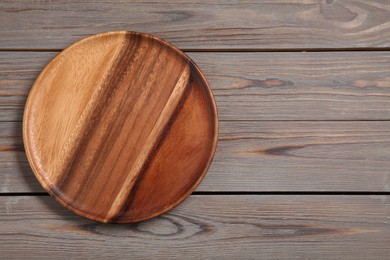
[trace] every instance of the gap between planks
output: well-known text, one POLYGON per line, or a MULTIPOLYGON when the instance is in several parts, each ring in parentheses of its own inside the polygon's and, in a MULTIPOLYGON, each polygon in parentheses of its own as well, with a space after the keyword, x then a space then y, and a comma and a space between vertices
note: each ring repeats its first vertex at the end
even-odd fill
MULTIPOLYGON (((223 120, 219 120, 219 122, 242 122, 240 123, 249 122, 304 122, 354 122, 386 122, 390 121, 390 119, 342 119, 338 120, 338 119, 327 120, 322 119, 314 120, 316 119, 302 120, 292 120, 288 119, 284 120, 274 119, 276 120, 266 119, 263 120, 259 119, 250 120, 248 119, 241 119, 243 120, 235 119, 231 120, 227 119, 221 119, 223 120)), ((20 120, 14 120, 16 121, 10 120, 6 120, 4 121, 0 121, 2 123, 21 123, 24 121, 20 120)))
MULTIPOLYGON (((288 195, 307 196, 329 196, 327 195, 342 196, 346 195, 351 196, 390 196, 390 192, 372 191, 311 191, 261 191, 257 192, 247 191, 249 192, 243 191, 233 191, 229 192, 221 191, 196 191, 191 194, 193 196, 236 196, 247 195, 245 196, 258 195, 264 196, 271 195, 283 195, 290 196, 288 195)), ((0 193, 0 197, 11 196, 49 196, 49 194, 45 192, 13 192, 11 193, 0 193)))
MULTIPOLYGON (((390 51, 390 47, 359 47, 357 48, 295 48, 275 49, 263 48, 265 49, 259 48, 234 48, 204 49, 180 48, 181 51, 186 52, 195 52, 199 53, 206 52, 219 52, 217 53, 226 52, 244 52, 242 53, 251 52, 261 52, 259 53, 268 52, 363 52, 361 51, 367 52, 371 52, 390 51)), ((64 49, 49 48, 45 49, 25 48, 0 48, 0 52, 60 52, 64 49)))

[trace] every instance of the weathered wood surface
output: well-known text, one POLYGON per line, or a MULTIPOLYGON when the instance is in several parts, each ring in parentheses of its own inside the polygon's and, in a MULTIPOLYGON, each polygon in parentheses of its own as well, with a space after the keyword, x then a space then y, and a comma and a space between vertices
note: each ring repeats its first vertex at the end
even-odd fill
POLYGON ((0 49, 61 49, 75 41, 89 35, 106 31, 119 30, 129 30, 150 33, 174 43, 180 48, 191 49, 244 49, 342 48, 390 47, 390 6, 388 0, 361 0, 357 1, 347 0, 334 1, 330 0, 289 1, 285 0, 269 1, 221 1, 215 2, 206 0, 192 1, 129 1, 56 1, 48 3, 41 1, 8 0, 0 2, 0 49))
MULTIPOLYGON (((201 68, 209 81, 217 101, 220 120, 390 120, 390 52, 334 52, 294 53, 290 52, 248 53, 197 53, 188 53, 201 68)), ((35 79, 41 70, 57 53, 35 52, 0 52, 0 121, 22 121, 22 113, 27 95, 35 79)))
POLYGON ((193 195, 180 206, 167 214, 147 222, 125 226, 98 224, 74 215, 47 196, 6 196, 13 192, 43 192, 26 161, 21 135, 22 114, 26 98, 34 80, 45 65, 62 49, 75 41, 95 33, 113 30, 129 30, 149 33, 172 42, 182 49, 197 62, 207 77, 216 96, 220 119, 220 139, 213 165, 198 191, 271 191, 275 193, 289 191, 356 191, 381 192, 390 190, 390 120, 390 109, 390 53, 382 50, 390 50, 390 6, 388 0, 226 1, 121 1, 41 1, 0 1, 0 194, 0 259, 49 259, 130 257, 137 259, 185 258, 264 259, 387 259, 390 254, 390 196, 286 195, 193 195), (273 51, 271 52, 236 52, 241 51, 273 51), (316 50, 333 50, 324 52, 309 52, 316 50))
POLYGON ((133 225, 105 225, 83 219, 66 210, 49 197, 0 197, 0 257, 6 259, 25 258, 32 259, 107 258, 129 256, 133 259, 155 258, 202 259, 218 257, 228 259, 387 259, 390 253, 390 226, 389 222, 390 208, 389 196, 332 196, 192 196, 180 206, 167 214, 153 220, 133 225))
MULTIPOLYGON (((226 121, 220 123, 220 132, 216 155, 209 171, 206 177, 197 190, 202 191, 390 191, 390 121, 379 121, 361 122, 357 121, 339 122, 290 122, 258 121, 236 122, 226 121)), ((39 192, 43 191, 30 169, 23 150, 20 122, 3 122, 0 126, 0 192, 39 192)))

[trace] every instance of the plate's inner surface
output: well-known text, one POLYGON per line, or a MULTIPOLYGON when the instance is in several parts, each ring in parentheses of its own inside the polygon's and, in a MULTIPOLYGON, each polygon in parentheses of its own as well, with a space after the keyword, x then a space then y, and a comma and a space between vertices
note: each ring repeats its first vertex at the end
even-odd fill
POLYGON ((85 39, 66 49, 50 62, 37 79, 29 95, 24 117, 24 137, 27 155, 34 172, 44 188, 62 204, 76 213, 95 220, 107 222, 133 222, 149 218, 169 210, 188 196, 198 185, 210 164, 216 144, 217 118, 215 106, 209 87, 200 72, 185 55, 170 45, 144 34, 121 32, 103 34, 85 39))

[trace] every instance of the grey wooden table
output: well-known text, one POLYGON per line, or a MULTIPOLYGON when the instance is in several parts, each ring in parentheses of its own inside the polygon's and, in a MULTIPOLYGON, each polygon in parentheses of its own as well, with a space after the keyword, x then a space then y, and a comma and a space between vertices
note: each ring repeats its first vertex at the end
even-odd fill
POLYGON ((2 1, 0 5, 0 259, 31 258, 65 259, 74 258, 106 258, 114 256, 130 258, 196 259, 209 258, 246 259, 390 259, 390 2, 386 0, 266 1, 85 1, 2 1), (25 156, 21 134, 22 115, 27 95, 40 70, 62 49, 77 40, 95 33, 113 30, 129 30, 149 33, 174 43, 196 61, 207 76, 216 97, 220 118, 220 137, 216 155, 207 177, 191 197, 175 209, 159 218, 132 225, 105 225, 86 220, 62 208, 42 190, 30 169, 25 156))

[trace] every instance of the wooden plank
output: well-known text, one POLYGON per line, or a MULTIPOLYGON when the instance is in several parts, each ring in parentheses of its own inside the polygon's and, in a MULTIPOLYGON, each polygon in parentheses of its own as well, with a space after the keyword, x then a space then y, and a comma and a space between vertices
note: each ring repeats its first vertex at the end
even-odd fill
POLYGON ((58 1, 47 3, 43 1, 13 0, 0 2, 0 49, 61 49, 75 41, 95 33, 116 30, 129 30, 149 33, 166 39, 181 48, 190 49, 244 49, 342 48, 390 47, 390 8, 388 0, 359 0, 321 1, 315 0, 303 1, 299 0, 289 1, 284 0, 270 1, 227 1, 211 2, 206 0, 188 1, 139 1, 58 1))
MULTIPOLYGON (((220 120, 390 120, 390 52, 346 52, 282 53, 278 52, 264 53, 193 53, 188 53, 199 65, 207 76, 216 97, 220 120)), ((20 121, 26 97, 31 86, 42 68, 57 53, 35 52, 0 52, 0 121, 20 121)))
POLYGON ((60 206, 49 197, 0 197, 0 255, 5 259, 11 259, 28 257, 36 259, 49 258, 54 259, 131 257, 138 259, 203 259, 215 257, 229 259, 387 259, 390 253, 390 227, 388 219, 390 212, 390 196, 192 196, 177 208, 159 218, 133 225, 106 225, 82 219, 60 206))
MULTIPOLYGON (((358 122, 351 121, 345 122, 267 122, 263 121, 233 122, 220 122, 220 132, 216 155, 209 171, 206 177, 197 190, 202 191, 390 191, 390 122, 386 121, 358 122)), ((7 122, 0 125, 0 191, 4 193, 9 192, 43 192, 30 169, 23 150, 21 131, 21 122, 7 122)))

